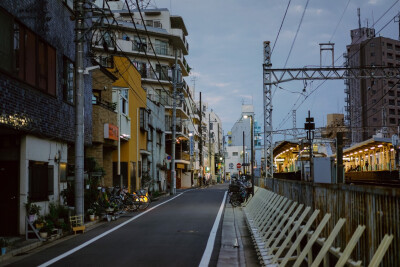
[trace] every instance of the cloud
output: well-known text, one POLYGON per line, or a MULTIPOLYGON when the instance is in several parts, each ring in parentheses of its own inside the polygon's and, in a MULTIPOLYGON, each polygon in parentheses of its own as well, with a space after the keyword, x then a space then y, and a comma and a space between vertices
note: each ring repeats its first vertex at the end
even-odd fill
POLYGON ((212 86, 213 86, 221 88, 226 87, 230 85, 230 83, 217 82, 217 83, 212 82, 212 83, 209 84, 212 86))

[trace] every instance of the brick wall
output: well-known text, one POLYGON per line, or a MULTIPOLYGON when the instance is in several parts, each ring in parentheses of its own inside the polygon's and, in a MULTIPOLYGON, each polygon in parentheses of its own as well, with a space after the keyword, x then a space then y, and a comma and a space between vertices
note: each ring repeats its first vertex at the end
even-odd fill
MULTIPOLYGON (((61 0, 1 0, 0 6, 9 12, 19 21, 25 25, 56 49, 56 64, 57 68, 56 81, 56 97, 45 94, 21 81, 4 72, 0 72, 0 101, 1 109, 0 126, 6 126, 29 133, 50 138, 54 138, 73 143, 75 139, 75 107, 63 101, 62 83, 63 71, 63 58, 64 56, 74 61, 75 50, 74 35, 74 22, 70 19, 72 14, 71 10, 64 5, 61 0)), ((92 136, 92 122, 91 118, 92 114, 91 97, 91 79, 89 75, 85 75, 85 86, 84 90, 85 106, 85 144, 90 144, 92 136)), ((85 62, 86 66, 88 62, 86 58, 85 62)))

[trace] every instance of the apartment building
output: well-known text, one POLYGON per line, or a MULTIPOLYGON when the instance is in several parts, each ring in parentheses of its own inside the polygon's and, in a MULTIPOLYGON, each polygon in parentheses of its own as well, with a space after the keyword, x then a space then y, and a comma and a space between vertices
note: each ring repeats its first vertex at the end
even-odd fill
MULTIPOLYGON (((396 79, 345 79, 346 107, 346 122, 351 129, 352 136, 351 137, 352 143, 360 142, 369 139, 378 131, 382 132, 385 135, 390 135, 397 132, 397 126, 400 125, 400 85, 396 79)), ((351 44, 347 46, 347 53, 344 55, 346 60, 345 65, 351 67, 383 66, 388 67, 400 67, 400 41, 389 38, 379 36, 375 37, 375 29, 371 28, 360 28, 351 30, 351 44)))
MULTIPOLYGON (((189 47, 186 38, 188 33, 182 17, 173 15, 165 8, 137 10, 128 10, 123 1, 109 1, 109 7, 114 15, 113 19, 104 20, 100 23, 107 26, 97 32, 92 45, 97 60, 104 65, 112 64, 111 52, 128 58, 136 68, 141 76, 141 85, 146 92, 148 101, 161 105, 165 110, 165 131, 163 135, 165 140, 166 157, 171 156, 172 150, 172 142, 173 78, 175 59, 178 63, 176 106, 176 147, 175 151, 176 185, 178 189, 183 185, 191 184, 189 145, 189 133, 188 126, 191 122, 190 113, 192 92, 183 78, 189 75, 190 68, 184 57, 188 55, 189 47), (118 24, 112 23, 114 18, 118 24)), ((103 0, 96 0, 95 5, 103 7, 103 0)), ((160 169, 153 164, 149 167, 157 169, 151 173, 157 173, 160 169)), ((167 178, 170 182, 170 172, 168 171, 167 178)))

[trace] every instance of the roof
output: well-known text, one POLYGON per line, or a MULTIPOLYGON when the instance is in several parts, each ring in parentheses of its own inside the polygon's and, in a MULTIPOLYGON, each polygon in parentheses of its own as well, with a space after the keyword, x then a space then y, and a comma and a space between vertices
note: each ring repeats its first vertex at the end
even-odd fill
POLYGON ((391 138, 374 137, 372 138, 356 144, 348 148, 343 150, 343 153, 349 153, 356 150, 362 149, 368 146, 374 145, 378 145, 384 143, 391 143, 391 138))

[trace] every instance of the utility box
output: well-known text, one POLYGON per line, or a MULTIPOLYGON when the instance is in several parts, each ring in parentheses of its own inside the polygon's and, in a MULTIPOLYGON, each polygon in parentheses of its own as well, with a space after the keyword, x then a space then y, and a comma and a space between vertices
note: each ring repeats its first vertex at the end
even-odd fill
POLYGON ((313 169, 314 183, 330 183, 328 184, 334 183, 334 180, 332 176, 332 170, 333 162, 332 158, 328 157, 322 157, 320 158, 313 158, 313 169))

